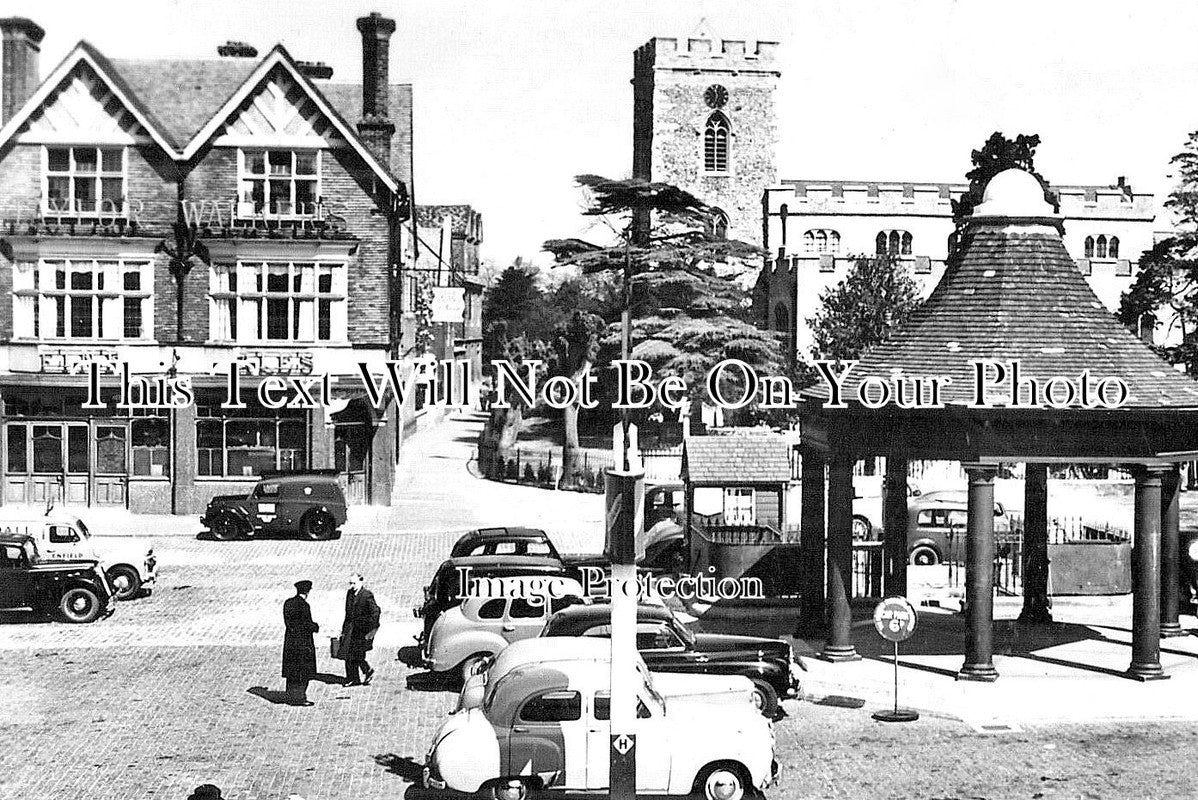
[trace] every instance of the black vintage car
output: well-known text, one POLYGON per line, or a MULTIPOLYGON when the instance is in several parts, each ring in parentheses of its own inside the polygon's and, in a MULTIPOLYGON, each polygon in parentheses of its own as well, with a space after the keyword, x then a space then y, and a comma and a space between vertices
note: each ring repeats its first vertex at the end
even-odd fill
MULTIPOLYGON (((798 672, 805 669, 802 661, 793 655, 790 645, 782 640, 747 636, 690 632, 668 609, 662 606, 643 604, 637 610, 637 648, 651 671, 744 676, 754 682, 754 700, 763 714, 772 718, 777 712, 780 697, 797 697, 801 688, 798 672)), ((592 636, 611 637, 611 606, 605 602, 591 605, 576 605, 555 613, 546 623, 540 636, 592 636)))
POLYGON ((300 473, 266 473, 248 494, 215 496, 210 502, 200 520, 218 540, 299 534, 308 539, 325 540, 340 536, 339 527, 345 523, 347 516, 346 501, 334 471, 315 471, 300 473))
POLYGON ((521 555, 544 556, 558 559, 562 558, 546 532, 540 529, 516 526, 482 528, 470 531, 460 537, 451 550, 450 557, 455 558, 471 556, 510 555, 521 555))
POLYGON ((451 558, 441 563, 430 582, 424 589, 424 603, 413 609, 414 616, 423 620, 423 631, 417 639, 422 648, 436 619, 441 612, 461 604, 464 599, 462 589, 467 581, 474 578, 496 578, 518 576, 553 577, 572 577, 574 571, 558 559, 544 556, 518 555, 482 555, 451 558))
POLYGON ((66 622, 87 623, 112 614, 116 606, 116 596, 97 560, 42 560, 34 539, 29 535, 8 534, 0 536, 0 608, 9 609, 28 608, 37 613, 51 614, 66 622))

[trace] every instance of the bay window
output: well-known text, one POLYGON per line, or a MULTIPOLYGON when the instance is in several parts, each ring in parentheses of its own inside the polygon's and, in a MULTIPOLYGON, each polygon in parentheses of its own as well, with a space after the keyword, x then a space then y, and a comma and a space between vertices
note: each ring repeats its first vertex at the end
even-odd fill
POLYGON ((17 262, 13 274, 13 333, 15 338, 66 339, 142 340, 152 337, 152 266, 150 261, 115 259, 44 259, 37 263, 17 262))
POLYGON ((64 146, 60 147, 46 147, 44 151, 44 168, 43 215, 54 218, 76 218, 125 217, 126 180, 125 149, 120 147, 64 146))
POLYGON ((347 336, 347 268, 344 263, 272 261, 268 262, 215 263, 210 272, 210 338, 215 341, 252 342, 288 342, 345 341, 347 336))

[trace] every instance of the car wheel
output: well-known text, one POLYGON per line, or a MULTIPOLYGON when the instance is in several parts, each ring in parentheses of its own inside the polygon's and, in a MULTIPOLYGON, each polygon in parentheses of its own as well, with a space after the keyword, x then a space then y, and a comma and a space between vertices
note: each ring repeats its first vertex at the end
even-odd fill
POLYGON ((336 528, 336 524, 333 518, 328 512, 321 510, 315 510, 307 513, 302 519, 300 528, 302 535, 311 540, 326 540, 332 538, 336 528))
POLYGON ((507 780, 502 780, 494 784, 491 788, 491 797, 494 800, 525 800, 528 796, 528 786, 523 780, 514 778, 507 780))
POLYGON ((463 686, 474 673, 476 668, 490 656, 490 654, 484 653, 477 653, 465 659, 461 664, 459 675, 463 686))
POLYGON ((753 685, 753 692, 752 701, 754 705, 763 716, 773 719, 777 712, 779 704, 778 694, 770 684, 761 679, 752 679, 753 685))
POLYGON ((213 537, 219 540, 227 541, 239 538, 243 535, 246 526, 239 520, 231 514, 227 513, 223 513, 216 517, 209 526, 213 537))
POLYGON ((913 549, 910 554, 909 561, 912 565, 927 566, 936 565, 940 563, 940 555, 933 547, 926 545, 920 545, 913 549))
POLYGON ((107 576, 116 597, 120 601, 132 599, 138 596, 142 587, 142 583, 136 569, 128 565, 118 565, 113 567, 107 572, 107 576))
POLYGON ((697 782, 699 795, 706 800, 743 800, 747 794, 745 781, 740 770, 733 765, 725 764, 715 764, 707 767, 703 770, 697 782))
POLYGON ((872 526, 868 519, 862 516, 856 515, 852 518, 852 535, 853 541, 870 541, 872 532, 872 526))
POLYGON ((94 621, 100 616, 103 606, 97 593, 89 587, 76 586, 68 588, 59 599, 58 608, 60 615, 65 621, 73 623, 86 623, 94 621))

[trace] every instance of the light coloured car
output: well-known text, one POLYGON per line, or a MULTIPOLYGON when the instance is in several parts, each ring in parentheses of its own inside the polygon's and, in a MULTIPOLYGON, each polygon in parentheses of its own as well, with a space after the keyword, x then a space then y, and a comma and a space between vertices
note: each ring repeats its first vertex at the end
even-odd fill
MULTIPOLYGON (((579 658, 539 662, 522 653, 507 659, 510 669, 501 675, 492 667, 481 705, 460 709, 449 716, 436 731, 423 774, 424 787, 472 793, 489 790, 495 798, 525 798, 531 789, 602 791, 609 789, 610 699, 610 643, 595 640, 579 658)), ((652 675, 638 656, 636 663, 637 794, 698 794, 708 800, 739 800, 771 784, 777 777, 772 724, 758 713, 750 701, 752 684, 740 676, 672 675, 671 693, 658 686, 664 675, 652 675)))
POLYGON ((495 591, 486 592, 491 596, 469 596, 459 605, 445 610, 437 618, 421 647, 421 662, 427 669, 441 673, 457 671, 465 683, 479 663, 501 651, 512 642, 538 636, 549 616, 570 605, 584 602, 585 594, 583 587, 576 580, 562 577, 514 576, 494 579, 486 583, 495 591))
POLYGON ((29 535, 35 540, 43 561, 64 561, 97 560, 104 570, 117 600, 128 600, 151 591, 157 577, 157 561, 152 544, 143 539, 119 537, 95 537, 79 516, 62 511, 50 510, 43 514, 5 514, 0 517, 0 533, 29 535))

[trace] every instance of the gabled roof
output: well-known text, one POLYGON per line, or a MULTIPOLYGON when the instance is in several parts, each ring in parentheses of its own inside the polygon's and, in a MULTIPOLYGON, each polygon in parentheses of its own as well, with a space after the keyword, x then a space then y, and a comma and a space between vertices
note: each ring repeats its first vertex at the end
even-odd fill
POLYGON ((710 485, 725 484, 786 483, 791 479, 790 446, 784 437, 773 434, 752 435, 686 437, 683 447, 682 476, 685 482, 710 485))
POLYGON ((7 143, 26 123, 33 114, 63 82, 80 62, 87 63, 123 104, 152 139, 168 153, 174 154, 174 144, 164 134, 162 125, 137 97, 120 77, 110 62, 88 42, 80 41, 56 67, 34 92, 22 107, 0 130, 0 145, 7 143))
MULTIPOLYGON (((80 41, 38 88, 17 114, 0 131, 0 145, 9 140, 81 61, 88 63, 162 149, 176 160, 187 160, 208 143, 226 120, 276 66, 282 68, 302 88, 343 137, 392 192, 398 191, 394 172, 379 162, 358 136, 356 128, 347 121, 360 113, 362 90, 359 84, 314 84, 300 69, 282 45, 276 45, 263 59, 109 59, 87 41, 80 41)), ((391 106, 400 113, 392 118, 402 120, 411 107, 411 86, 393 84, 390 88, 391 106)))
MULTIPOLYGON (((953 382, 941 390, 944 404, 973 405, 975 400, 972 360, 1019 361, 1020 379, 1039 378, 1042 384, 1057 375, 1074 380, 1086 369, 1094 383, 1110 375, 1125 380, 1131 392, 1123 408, 1140 410, 1198 408, 1198 382, 1175 370, 1121 324, 1099 300, 1062 244, 1058 218, 1021 218, 1013 213, 983 217, 983 204, 965 231, 957 259, 951 263, 934 291, 903 328, 865 354, 844 382, 846 403, 855 406, 860 382, 868 376, 949 376, 953 382)), ((809 394, 823 399, 828 395, 822 380, 809 394)))

